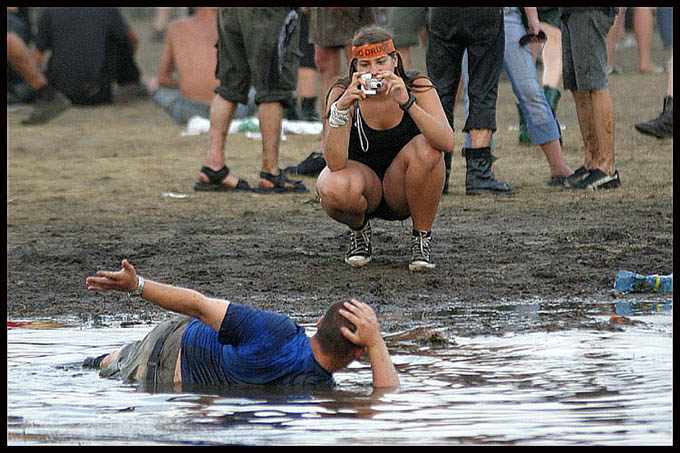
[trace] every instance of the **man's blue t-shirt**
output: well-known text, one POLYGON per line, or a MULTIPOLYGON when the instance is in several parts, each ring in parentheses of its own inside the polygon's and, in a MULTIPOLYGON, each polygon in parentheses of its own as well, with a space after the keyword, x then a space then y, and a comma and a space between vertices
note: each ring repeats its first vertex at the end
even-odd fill
POLYGON ((303 386, 312 385, 333 386, 334 382, 332 375, 318 364, 313 356, 309 341, 304 329, 284 315, 256 309, 231 302, 218 332, 196 319, 191 320, 182 336, 181 368, 182 382, 205 385, 238 384, 259 384, 303 386))

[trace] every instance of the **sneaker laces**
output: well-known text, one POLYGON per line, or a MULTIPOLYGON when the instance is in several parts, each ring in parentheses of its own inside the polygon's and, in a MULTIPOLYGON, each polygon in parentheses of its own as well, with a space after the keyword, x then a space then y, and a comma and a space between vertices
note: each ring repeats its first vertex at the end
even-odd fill
POLYGON ((431 241, 432 239, 431 232, 417 231, 417 235, 413 235, 411 239, 412 261, 421 261, 425 262, 430 263, 431 247, 431 241))
POLYGON ((368 221, 365 226, 360 230, 354 230, 350 229, 350 242, 347 254, 348 257, 359 255, 364 256, 370 256, 371 250, 371 227, 368 221))

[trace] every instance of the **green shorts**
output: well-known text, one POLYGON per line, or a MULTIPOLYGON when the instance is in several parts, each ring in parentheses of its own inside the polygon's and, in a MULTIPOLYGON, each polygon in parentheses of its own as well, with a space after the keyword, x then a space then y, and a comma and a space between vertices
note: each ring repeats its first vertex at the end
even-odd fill
POLYGON ((284 104, 292 102, 297 85, 298 70, 301 53, 299 49, 299 22, 293 31, 283 57, 282 70, 275 85, 271 86, 269 76, 275 48, 285 21, 292 8, 284 7, 259 7, 249 8, 240 7, 236 8, 220 8, 218 12, 218 57, 216 77, 221 83, 214 91, 228 101, 248 104, 248 92, 251 85, 256 89, 255 103, 270 102, 280 102, 284 104))

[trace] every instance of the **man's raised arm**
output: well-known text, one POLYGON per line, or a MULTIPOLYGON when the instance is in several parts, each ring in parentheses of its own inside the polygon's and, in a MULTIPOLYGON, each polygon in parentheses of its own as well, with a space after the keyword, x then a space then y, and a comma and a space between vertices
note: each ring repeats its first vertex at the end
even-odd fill
POLYGON ((97 271, 97 277, 89 277, 85 280, 89 290, 98 291, 114 290, 132 292, 137 290, 139 283, 143 282, 141 297, 171 311, 188 315, 197 318, 207 325, 218 331, 228 308, 229 301, 206 297, 197 291, 156 282, 151 280, 138 278, 134 267, 125 258, 122 262, 122 269, 116 272, 110 271, 97 271))

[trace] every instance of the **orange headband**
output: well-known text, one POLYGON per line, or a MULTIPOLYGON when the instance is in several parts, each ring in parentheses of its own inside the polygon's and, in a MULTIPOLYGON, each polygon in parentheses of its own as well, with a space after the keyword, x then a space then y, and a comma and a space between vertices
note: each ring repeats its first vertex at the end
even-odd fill
POLYGON ((362 58, 364 59, 373 58, 384 55, 388 54, 395 51, 392 39, 387 40, 379 43, 360 46, 352 46, 352 55, 354 59, 358 59, 362 58))

